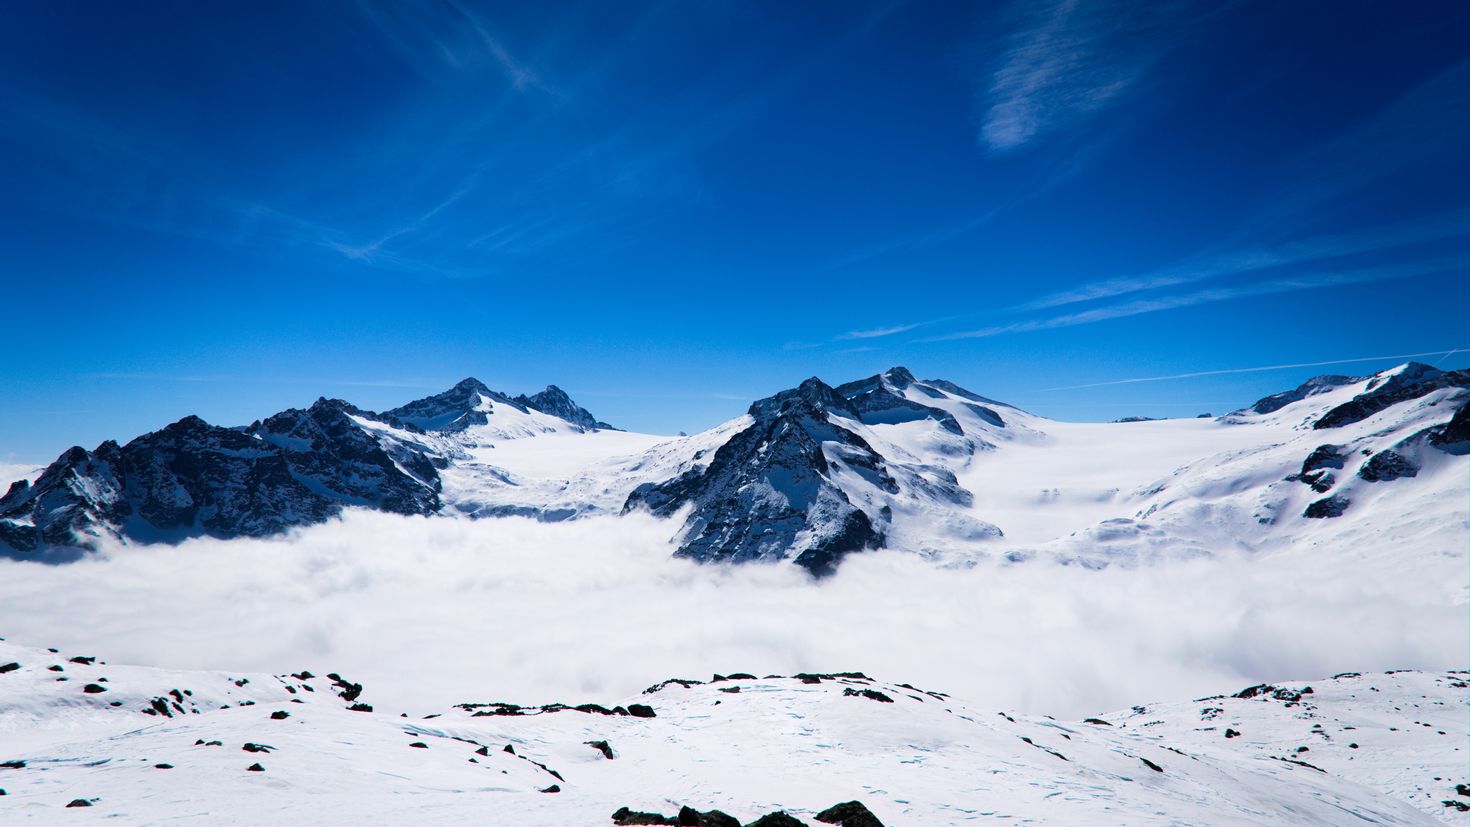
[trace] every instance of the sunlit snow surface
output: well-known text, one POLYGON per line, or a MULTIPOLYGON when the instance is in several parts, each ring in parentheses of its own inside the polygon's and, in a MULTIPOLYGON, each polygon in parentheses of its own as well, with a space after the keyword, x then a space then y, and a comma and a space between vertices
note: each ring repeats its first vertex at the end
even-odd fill
POLYGON ((926 419, 870 425, 843 420, 911 483, 946 469, 973 495, 968 505, 925 495, 917 482, 893 497, 838 467, 831 480, 855 503, 891 508, 887 550, 849 555, 831 578, 816 582, 792 564, 727 567, 672 559, 679 521, 620 511, 631 489, 700 467, 748 418, 685 439, 569 428, 534 411, 451 434, 415 434, 363 419, 383 440, 420 440, 454 462, 442 472, 446 513, 497 519, 422 518, 349 510, 343 518, 272 539, 188 540, 177 546, 117 545, 66 567, 0 560, 0 664, 22 663, 0 681, 0 760, 27 760, 24 770, 0 770, 0 823, 15 813, 51 822, 72 798, 99 799, 66 819, 121 815, 123 822, 404 823, 606 824, 619 805, 673 814, 681 804, 726 810, 747 821, 777 808, 809 817, 835 802, 859 798, 891 825, 966 823, 1238 824, 1458 823, 1468 737, 1463 674, 1466 658, 1467 457, 1423 447, 1416 478, 1372 483, 1354 474, 1364 458, 1448 418, 1457 391, 1436 391, 1341 428, 1312 430, 1311 420, 1365 389, 1359 382, 1256 416, 1107 424, 1058 423, 999 405, 1002 429, 951 395, 912 399, 951 412, 965 429, 959 436, 926 419), (1289 478, 1320 444, 1337 444, 1348 458, 1334 489, 1353 503, 1341 518, 1307 519, 1302 511, 1323 494, 1289 478), (860 669, 884 681, 907 681, 951 699, 878 682, 765 680, 670 688, 640 699, 648 683, 738 669, 761 675, 860 669), (653 704, 657 719, 570 713, 474 719, 455 702, 653 704), (304 668, 363 681, 375 712, 350 712, 324 681, 269 678, 304 668), (161 721, 137 711, 173 688, 190 689, 199 712, 161 721), (1303 700, 1199 698, 1261 682, 1298 689, 1315 677, 1303 700), (160 669, 83 666, 62 660, 76 651, 160 669), (585 741, 608 740, 619 757, 610 762, 585 741), (276 752, 245 753, 243 742, 273 744, 276 752), (894 704, 842 692, 881 690, 894 704))
MULTIPOLYGON (((361 696, 341 697, 352 677, 185 672, 70 661, 72 655, 0 643, 0 664, 20 663, 0 681, 0 783, 0 817, 7 822, 109 819, 112 823, 329 824, 451 823, 606 825, 618 807, 673 813, 682 805, 720 809, 747 821, 780 808, 805 819, 839 801, 859 799, 890 826, 985 823, 1110 824, 1429 824, 1464 820, 1443 805, 1465 779, 1465 674, 1407 672, 1357 675, 1270 687, 1258 695, 1139 706, 1079 722, 986 709, 934 690, 861 677, 739 677, 689 685, 671 684, 583 711, 472 706, 401 718, 393 707, 353 712, 349 705, 375 702, 370 685, 361 696), (655 717, 621 714, 633 704, 649 705, 655 717), (77 798, 93 803, 85 813, 61 813, 77 798), (588 744, 605 741, 613 757, 588 744)), ((497 699, 477 694, 464 700, 483 704, 497 699)))

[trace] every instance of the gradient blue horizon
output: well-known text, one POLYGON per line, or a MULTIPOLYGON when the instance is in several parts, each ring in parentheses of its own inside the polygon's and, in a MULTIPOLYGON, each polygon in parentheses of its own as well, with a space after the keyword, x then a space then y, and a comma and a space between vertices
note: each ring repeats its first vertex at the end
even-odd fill
POLYGON ((0 245, 8 357, 0 362, 0 462, 47 462, 71 445, 130 438, 192 413, 231 426, 327 395, 382 410, 473 376, 511 393, 557 384, 604 420, 636 431, 697 431, 742 412, 751 401, 815 375, 837 384, 900 364, 1055 419, 1088 420, 1222 413, 1321 373, 1366 374, 1417 357, 1444 367, 1470 367, 1470 277, 1470 7, 1460 4, 1117 2, 711 4, 267 3, 243 4, 20 2, 0 6, 0 245), (1097 383, 1272 366, 1162 381, 1097 383))

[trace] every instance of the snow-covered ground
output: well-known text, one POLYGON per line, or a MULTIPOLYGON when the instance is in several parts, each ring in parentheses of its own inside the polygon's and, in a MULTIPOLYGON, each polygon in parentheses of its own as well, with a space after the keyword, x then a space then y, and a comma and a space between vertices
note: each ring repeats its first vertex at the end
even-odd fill
POLYGON ((889 826, 1010 822, 1045 824, 1407 824, 1464 823, 1450 802, 1470 803, 1455 787, 1465 784, 1466 675, 1408 672, 1346 676, 1246 691, 1249 696, 1156 703, 1078 721, 981 708, 938 690, 856 676, 770 677, 731 673, 710 682, 669 683, 622 699, 565 699, 602 707, 511 707, 486 694, 427 715, 401 716, 343 676, 182 672, 72 660, 75 654, 1 644, 0 691, 0 819, 7 823, 106 819, 112 823, 323 824, 476 823, 532 825, 609 825, 618 808, 672 815, 682 806, 723 811, 745 823, 780 809, 810 825, 819 810, 857 799, 889 826), (78 799, 92 805, 81 812, 61 812, 78 799))
POLYGON ((432 457, 443 491, 439 516, 405 516, 360 508, 280 536, 143 545, 101 535, 97 551, 65 566, 0 559, 0 669, 0 735, 0 785, 0 816, 55 820, 72 799, 97 799, 66 818, 119 816, 123 822, 608 824, 619 806, 671 815, 682 805, 733 812, 743 823, 782 808, 806 821, 837 802, 859 799, 890 825, 980 822, 1150 824, 1460 823, 1468 737, 1466 669, 1470 467, 1465 453, 1425 443, 1466 396, 1462 387, 1431 390, 1335 428, 1311 427, 1324 413, 1397 376, 1393 370, 1270 409, 1207 419, 1088 424, 1055 422, 939 384, 862 380, 900 398, 807 418, 817 434, 830 424, 849 433, 805 452, 771 457, 764 442, 717 483, 782 491, 783 462, 812 464, 827 485, 881 525, 885 549, 851 554, 821 581, 796 565, 699 565, 673 556, 694 503, 665 520, 626 505, 635 487, 702 475, 720 449, 749 428, 807 427, 756 411, 689 438, 601 430, 461 386, 403 409, 455 427, 425 432, 364 411, 350 417, 399 464, 432 457), (862 678, 745 678, 638 693, 650 681, 738 669, 762 676, 854 669, 951 693, 952 697, 862 678), (571 710, 479 717, 458 702, 650 704, 655 718, 571 710), (270 677, 306 667, 363 680, 374 711, 352 710, 334 679, 270 677), (1370 457, 1401 453, 1414 472, 1391 479, 1365 474, 1370 457), (1331 447, 1332 480, 1301 477, 1323 445, 1331 447), (1328 493, 1347 503, 1330 519, 1306 515, 1328 493), (73 650, 150 667, 72 663, 73 650), (1273 687, 1241 697, 1196 698, 1264 681, 1273 687), (607 741, 614 759, 585 742, 607 741))

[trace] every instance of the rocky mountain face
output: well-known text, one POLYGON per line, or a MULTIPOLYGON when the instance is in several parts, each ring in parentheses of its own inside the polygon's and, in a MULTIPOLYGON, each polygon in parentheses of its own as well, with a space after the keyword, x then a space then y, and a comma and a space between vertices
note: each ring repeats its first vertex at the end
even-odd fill
MULTIPOLYGON (((442 509, 440 470, 449 466, 455 448, 449 437, 488 421, 499 404, 525 414, 529 407, 468 378, 447 391, 378 415, 340 400, 319 399, 307 409, 289 409, 242 428, 217 427, 193 415, 121 446, 109 440, 91 451, 74 446, 32 482, 16 481, 0 500, 0 555, 58 562, 73 559, 105 536, 144 542, 175 542, 194 535, 224 538, 265 536, 328 520, 350 506, 401 514, 434 514, 442 509)), ((587 421, 592 417, 553 387, 537 397, 587 421)), ((567 423, 568 428, 585 429, 581 421, 567 423)))
POLYGON ((588 430, 617 430, 612 426, 595 418, 590 412, 576 404, 563 390, 554 385, 548 385, 544 390, 531 396, 519 395, 514 401, 524 406, 561 419, 588 430))
POLYGON ((817 575, 830 573, 844 554, 883 546, 894 515, 890 497, 935 498, 957 505, 968 505, 970 496, 946 468, 885 455, 864 437, 865 426, 923 423, 958 438, 967 433, 951 410, 917 401, 908 396, 958 403, 980 420, 1000 429, 1006 425, 998 412, 975 401, 982 398, 944 382, 952 391, 941 390, 937 383, 918 382, 908 370, 898 366, 884 373, 833 388, 814 376, 797 387, 753 403, 746 413, 752 423, 718 448, 710 462, 665 482, 640 485, 629 497, 623 510, 646 508, 659 516, 671 516, 690 503, 694 504, 679 535, 678 555, 705 561, 791 560, 817 575))
MULTIPOLYGON (((347 507, 417 515, 519 516, 548 521, 639 510, 679 521, 671 533, 677 555, 704 562, 787 562, 819 575, 830 573, 848 553, 887 547, 972 561, 992 548, 1012 562, 1043 553, 1093 566, 1166 554, 1202 554, 1223 546, 1265 547, 1276 536, 1329 535, 1373 512, 1395 521, 1452 498, 1456 466, 1470 450, 1470 373, 1411 363, 1368 377, 1322 376, 1221 418, 1082 425, 1049 421, 942 380, 920 380, 903 367, 835 386, 815 378, 751 404, 743 416, 698 435, 668 439, 613 430, 553 385, 534 395, 507 396, 474 379, 380 414, 327 398, 239 428, 219 428, 192 416, 128 443, 70 449, 32 482, 16 482, 0 500, 0 555, 63 561, 109 537, 142 542, 175 542, 191 536, 264 536, 330 519, 347 507)), ((1443 524, 1420 516, 1416 526, 1443 524)))

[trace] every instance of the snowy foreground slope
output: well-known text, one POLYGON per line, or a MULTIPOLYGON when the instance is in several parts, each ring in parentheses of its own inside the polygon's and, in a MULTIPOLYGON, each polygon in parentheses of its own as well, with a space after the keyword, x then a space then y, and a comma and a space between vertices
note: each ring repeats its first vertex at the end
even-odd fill
POLYGON ((608 705, 519 707, 477 697, 439 714, 410 718, 371 705, 371 692, 338 676, 231 674, 122 666, 0 641, 0 823, 41 823, 382 824, 400 823, 554 825, 674 823, 681 807, 729 814, 686 823, 747 824, 781 810, 797 821, 767 820, 762 825, 821 824, 816 817, 834 804, 857 800, 877 819, 838 821, 852 827, 986 823, 1075 824, 1463 824, 1470 794, 1466 787, 1466 673, 1343 674, 1326 680, 1249 688, 1229 696, 1143 706, 1073 722, 973 708, 940 692, 851 675, 757 677, 735 673, 706 681, 669 681, 608 705), (668 821, 638 820, 637 813, 661 813, 668 821))
POLYGON ((347 509, 478 518, 522 516, 548 521, 645 511, 667 520, 675 554, 702 561, 783 561, 822 576, 850 553, 879 548, 902 549, 958 566, 993 557, 1019 563, 1038 556, 1093 567, 1208 555, 1225 550, 1328 549, 1379 554, 1412 545, 1422 555, 1464 555, 1470 450, 1470 374, 1410 363, 1366 377, 1323 376, 1219 418, 1082 424, 1051 421, 940 380, 919 380, 903 367, 833 387, 816 378, 753 403, 744 415, 695 436, 668 438, 614 431, 553 386, 533 396, 507 396, 468 378, 447 391, 379 414, 326 398, 239 428, 221 428, 191 417, 125 444, 72 449, 37 476, 17 481, 0 500, 0 556, 57 562, 79 558, 105 541, 175 542, 192 537, 260 537, 330 520, 347 509))

